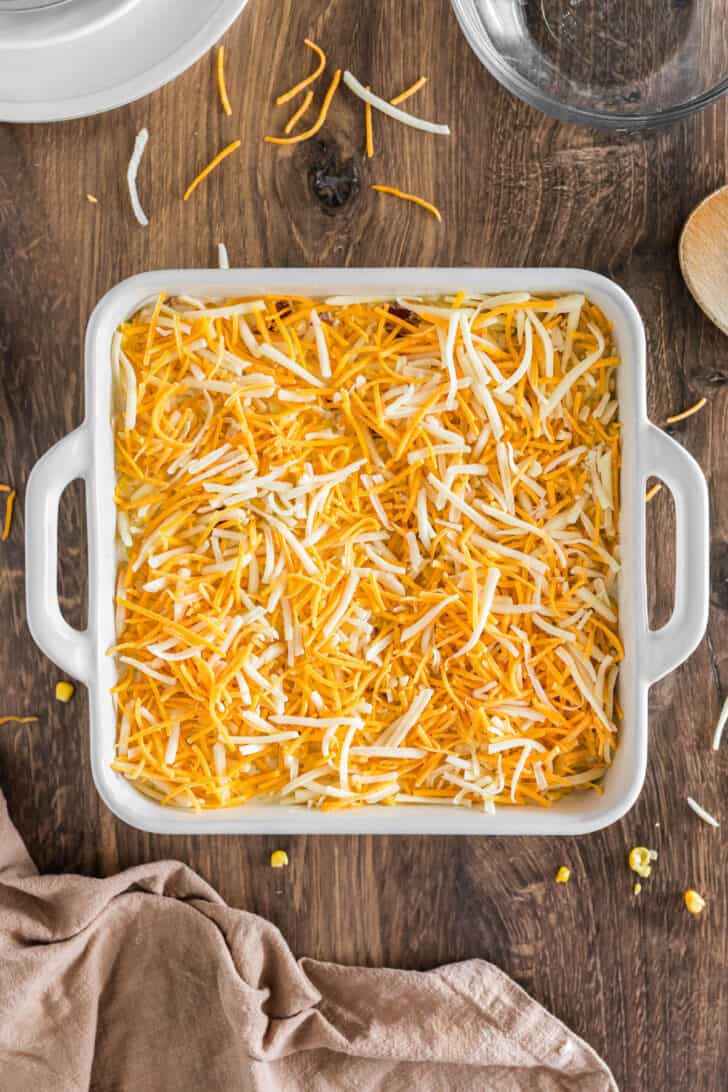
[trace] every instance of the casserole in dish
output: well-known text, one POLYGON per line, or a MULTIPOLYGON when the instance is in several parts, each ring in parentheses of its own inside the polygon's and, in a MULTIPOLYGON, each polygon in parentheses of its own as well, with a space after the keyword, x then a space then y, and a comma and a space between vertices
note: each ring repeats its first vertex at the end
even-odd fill
POLYGON ((707 490, 699 468, 680 446, 645 420, 645 339, 639 318, 629 299, 609 281, 590 273, 565 270, 454 270, 266 271, 150 273, 123 283, 105 297, 89 322, 86 348, 87 422, 40 460, 28 486, 28 614, 33 637, 54 660, 89 686, 91 695, 92 766, 97 787, 113 811, 136 826, 167 832, 306 831, 311 832, 578 833, 604 826, 620 816, 634 800, 642 784, 646 760, 647 686, 686 658, 703 633, 707 612, 707 490), (620 358, 618 395, 623 432, 620 533, 623 565, 619 586, 621 634, 626 651, 619 685, 624 718, 615 759, 603 782, 603 796, 575 793, 546 810, 524 806, 499 809, 495 815, 448 807, 433 809, 415 804, 325 813, 278 804, 255 803, 197 814, 164 807, 143 795, 111 769, 115 740, 115 714, 110 692, 116 668, 105 652, 114 642, 115 529, 113 433, 111 419, 111 342, 115 328, 145 300, 162 292, 210 297, 250 296, 259 293, 326 295, 440 296, 452 291, 491 293, 525 291, 541 294, 584 292, 611 321, 620 358), (76 476, 86 479, 89 531, 89 627, 79 635, 60 618, 55 590, 57 501, 64 486, 76 476), (677 515, 677 575, 674 613, 669 623, 655 634, 648 629, 644 568, 645 482, 653 474, 661 477, 674 493, 677 515))

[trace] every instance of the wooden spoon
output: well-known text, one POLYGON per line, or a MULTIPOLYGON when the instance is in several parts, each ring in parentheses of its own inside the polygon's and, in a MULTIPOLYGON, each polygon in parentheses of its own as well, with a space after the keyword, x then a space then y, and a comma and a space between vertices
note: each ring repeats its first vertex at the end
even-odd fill
POLYGON ((679 241, 679 259, 683 277, 694 299, 708 317, 723 332, 728 334, 728 186, 724 186, 708 196, 694 209, 685 224, 679 241))

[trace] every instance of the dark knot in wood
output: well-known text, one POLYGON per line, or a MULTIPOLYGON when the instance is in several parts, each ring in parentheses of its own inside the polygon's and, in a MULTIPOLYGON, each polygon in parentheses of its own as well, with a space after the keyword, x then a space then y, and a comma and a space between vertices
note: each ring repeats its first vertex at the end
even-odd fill
POLYGON ((333 215, 345 207, 360 189, 360 171, 353 158, 344 159, 336 143, 330 140, 318 140, 313 142, 309 152, 308 175, 311 191, 326 213, 333 215))

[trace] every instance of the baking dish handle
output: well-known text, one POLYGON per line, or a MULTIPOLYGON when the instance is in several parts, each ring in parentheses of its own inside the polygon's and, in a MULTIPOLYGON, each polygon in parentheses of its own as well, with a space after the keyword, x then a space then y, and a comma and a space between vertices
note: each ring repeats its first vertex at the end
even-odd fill
POLYGON ((674 609, 668 622, 658 630, 646 630, 648 680, 652 683, 658 681, 680 664, 691 654, 703 637, 707 625, 709 602, 709 560, 710 546, 708 489, 704 475, 695 459, 679 444, 663 431, 650 424, 645 437, 642 488, 650 476, 658 477, 669 489, 674 499, 676 528, 674 609))
POLYGON ((33 638, 46 655, 65 671, 84 683, 89 682, 91 663, 91 643, 88 631, 79 631, 69 625, 62 615, 58 599, 57 576, 58 548, 58 509, 62 492, 73 480, 86 477, 89 467, 89 437, 85 427, 80 427, 62 439, 43 455, 32 470, 26 489, 26 599, 28 623, 33 638))

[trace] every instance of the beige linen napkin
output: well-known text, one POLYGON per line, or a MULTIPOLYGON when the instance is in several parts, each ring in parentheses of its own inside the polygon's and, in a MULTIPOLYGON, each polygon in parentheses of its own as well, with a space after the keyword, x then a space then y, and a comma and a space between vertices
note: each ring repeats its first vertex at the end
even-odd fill
POLYGON ((38 875, 11 820, 0 792, 0 1087, 3 1092, 294 1092, 437 1092, 478 1089, 501 1092, 615 1092, 616 1086, 606 1066, 592 1050, 494 966, 476 959, 424 973, 344 967, 307 959, 296 961, 277 929, 259 917, 227 906, 216 892, 185 865, 170 861, 140 866, 103 881, 75 875, 38 875))

